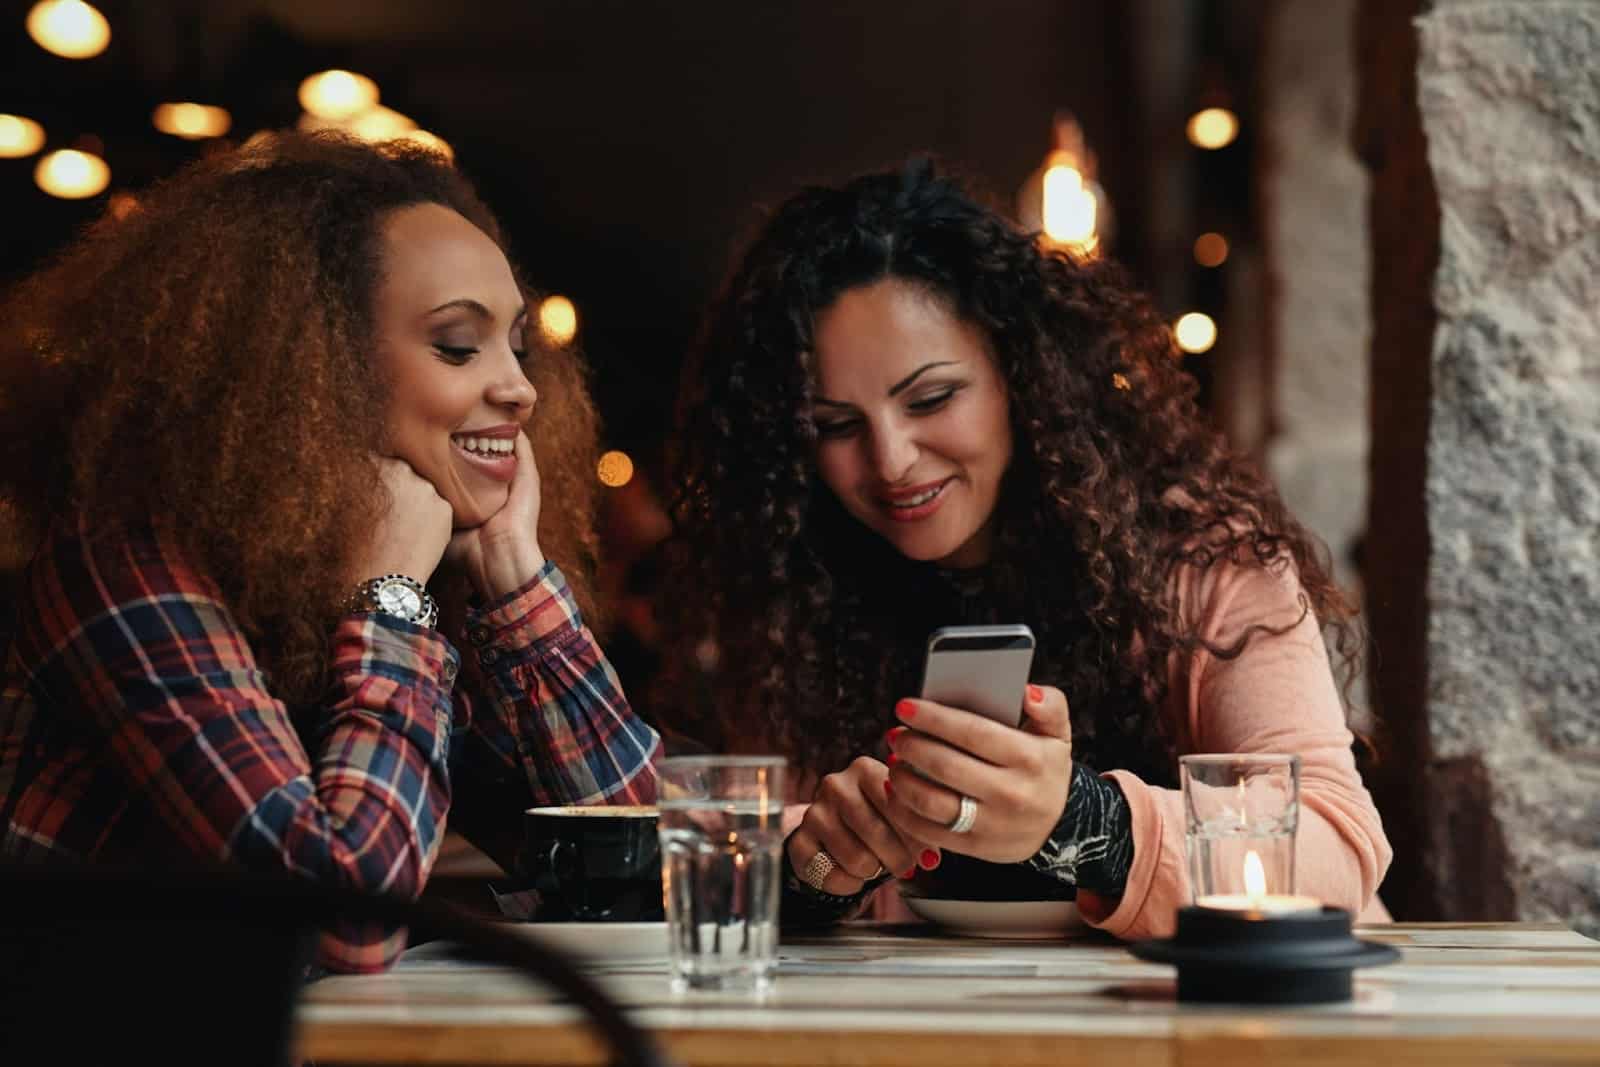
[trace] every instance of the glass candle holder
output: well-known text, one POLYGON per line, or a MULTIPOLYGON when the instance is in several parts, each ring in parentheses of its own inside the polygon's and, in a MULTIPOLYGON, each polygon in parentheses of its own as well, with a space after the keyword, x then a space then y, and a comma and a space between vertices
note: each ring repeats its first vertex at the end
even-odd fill
POLYGON ((1181 785, 1186 817, 1186 841, 1194 905, 1257 914, 1280 914, 1318 910, 1321 904, 1313 898, 1295 896, 1295 839, 1298 826, 1299 756, 1271 754, 1186 755, 1180 758, 1181 785))

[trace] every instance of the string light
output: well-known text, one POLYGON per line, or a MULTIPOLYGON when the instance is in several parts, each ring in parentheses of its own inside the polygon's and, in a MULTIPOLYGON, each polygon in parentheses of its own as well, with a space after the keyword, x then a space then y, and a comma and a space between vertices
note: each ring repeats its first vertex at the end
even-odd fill
POLYGON ((95 155, 75 149, 62 149, 50 153, 41 158, 35 169, 34 175, 36 183, 44 192, 62 199, 83 199, 94 196, 103 191, 110 182, 110 169, 103 159, 95 155))
POLYGON ((1198 147, 1211 150, 1223 148, 1235 140, 1239 129, 1238 119, 1232 111, 1222 107, 1206 107, 1191 116, 1187 124, 1187 135, 1190 142, 1198 147))
POLYGON ((152 123, 159 131, 188 140, 196 140, 218 137, 226 133, 231 126, 231 117, 228 111, 220 107, 189 102, 169 102, 158 105, 152 116, 152 123))
POLYGON ((377 106, 380 93, 375 82, 366 76, 343 70, 333 69, 309 76, 301 82, 297 96, 302 107, 308 114, 337 122, 350 119, 377 106))
POLYGON ((564 345, 570 342, 576 335, 578 324, 576 308, 568 298, 558 295, 554 295, 542 300, 538 312, 540 328, 545 337, 557 345, 564 345))
POLYGON ((8 114, 0 114, 0 158, 22 158, 37 152, 45 144, 45 132, 41 125, 33 120, 20 116, 8 114))
POLYGON ((634 463, 624 451, 606 451, 598 461, 597 472, 600 482, 608 487, 617 488, 624 486, 630 482, 634 474, 634 463))
POLYGON ((111 37, 109 24, 100 11, 82 0, 42 0, 33 6, 26 18, 26 30, 39 46, 63 58, 82 59, 98 55, 106 49, 111 37))
POLYGON ((1180 317, 1175 324, 1174 332, 1177 343, 1184 352, 1192 354, 1204 353, 1214 346, 1218 333, 1216 325, 1209 315, 1199 312, 1189 312, 1180 317))
POLYGON ((1198 264, 1208 268, 1220 266, 1228 257, 1230 250, 1227 240, 1220 233, 1208 232, 1200 235, 1195 241, 1193 247, 1193 257, 1198 264))
POLYGON ((1046 236, 1055 243, 1072 248, 1084 254, 1092 253, 1099 243, 1096 231, 1098 209, 1094 191, 1086 185, 1082 173, 1068 163, 1057 163, 1046 168, 1043 179, 1042 200, 1042 227, 1046 236))

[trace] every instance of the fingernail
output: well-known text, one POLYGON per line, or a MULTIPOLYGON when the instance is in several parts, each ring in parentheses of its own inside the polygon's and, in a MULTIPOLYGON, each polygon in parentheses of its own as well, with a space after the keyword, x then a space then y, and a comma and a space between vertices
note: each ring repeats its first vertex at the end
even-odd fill
POLYGON ((914 702, 908 699, 903 699, 896 704, 896 711, 897 717, 908 721, 914 717, 916 709, 914 702))
POLYGON ((1029 699, 1033 702, 1037 703, 1042 701, 1044 696, 1042 689, 1035 685, 1029 684, 1027 687, 1027 694, 1029 699))
POLYGON ((900 736, 907 731, 908 727, 898 726, 888 730, 885 736, 886 744, 892 749, 897 742, 900 736))
POLYGON ((897 765, 900 761, 900 757, 892 751, 887 755, 886 764, 891 768, 897 765))
POLYGON ((924 849, 919 858, 919 862, 921 867, 926 870, 933 870, 939 865, 940 857, 939 853, 932 849, 924 849))
POLYGON ((910 880, 915 876, 917 867, 915 865, 898 876, 903 880, 910 880))
MULTIPOLYGON (((884 790, 887 797, 893 797, 892 782, 886 778, 884 781, 884 790)), ((894 756, 890 757, 892 763, 894 756)))

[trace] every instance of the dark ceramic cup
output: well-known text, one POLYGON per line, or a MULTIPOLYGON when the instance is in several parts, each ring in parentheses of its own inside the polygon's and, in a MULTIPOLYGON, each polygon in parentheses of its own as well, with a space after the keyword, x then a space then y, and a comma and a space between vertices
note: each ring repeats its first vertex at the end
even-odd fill
POLYGON ((532 808, 525 813, 523 850, 518 863, 524 883, 539 892, 539 903, 533 918, 538 921, 622 922, 662 921, 664 913, 656 807, 569 806, 532 808))

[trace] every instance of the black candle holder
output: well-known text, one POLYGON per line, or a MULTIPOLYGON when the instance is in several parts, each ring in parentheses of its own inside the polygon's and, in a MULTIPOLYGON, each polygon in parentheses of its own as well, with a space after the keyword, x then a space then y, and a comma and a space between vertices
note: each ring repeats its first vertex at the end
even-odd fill
POLYGON ((1139 958, 1178 967, 1178 1000, 1186 1002, 1268 1004, 1309 1004, 1347 1001, 1353 997, 1352 971, 1356 968, 1394 962, 1400 954, 1392 947, 1354 938, 1349 911, 1326 906, 1315 912, 1273 915, 1191 906, 1179 909, 1177 934, 1171 939, 1140 941, 1129 948, 1139 958))

